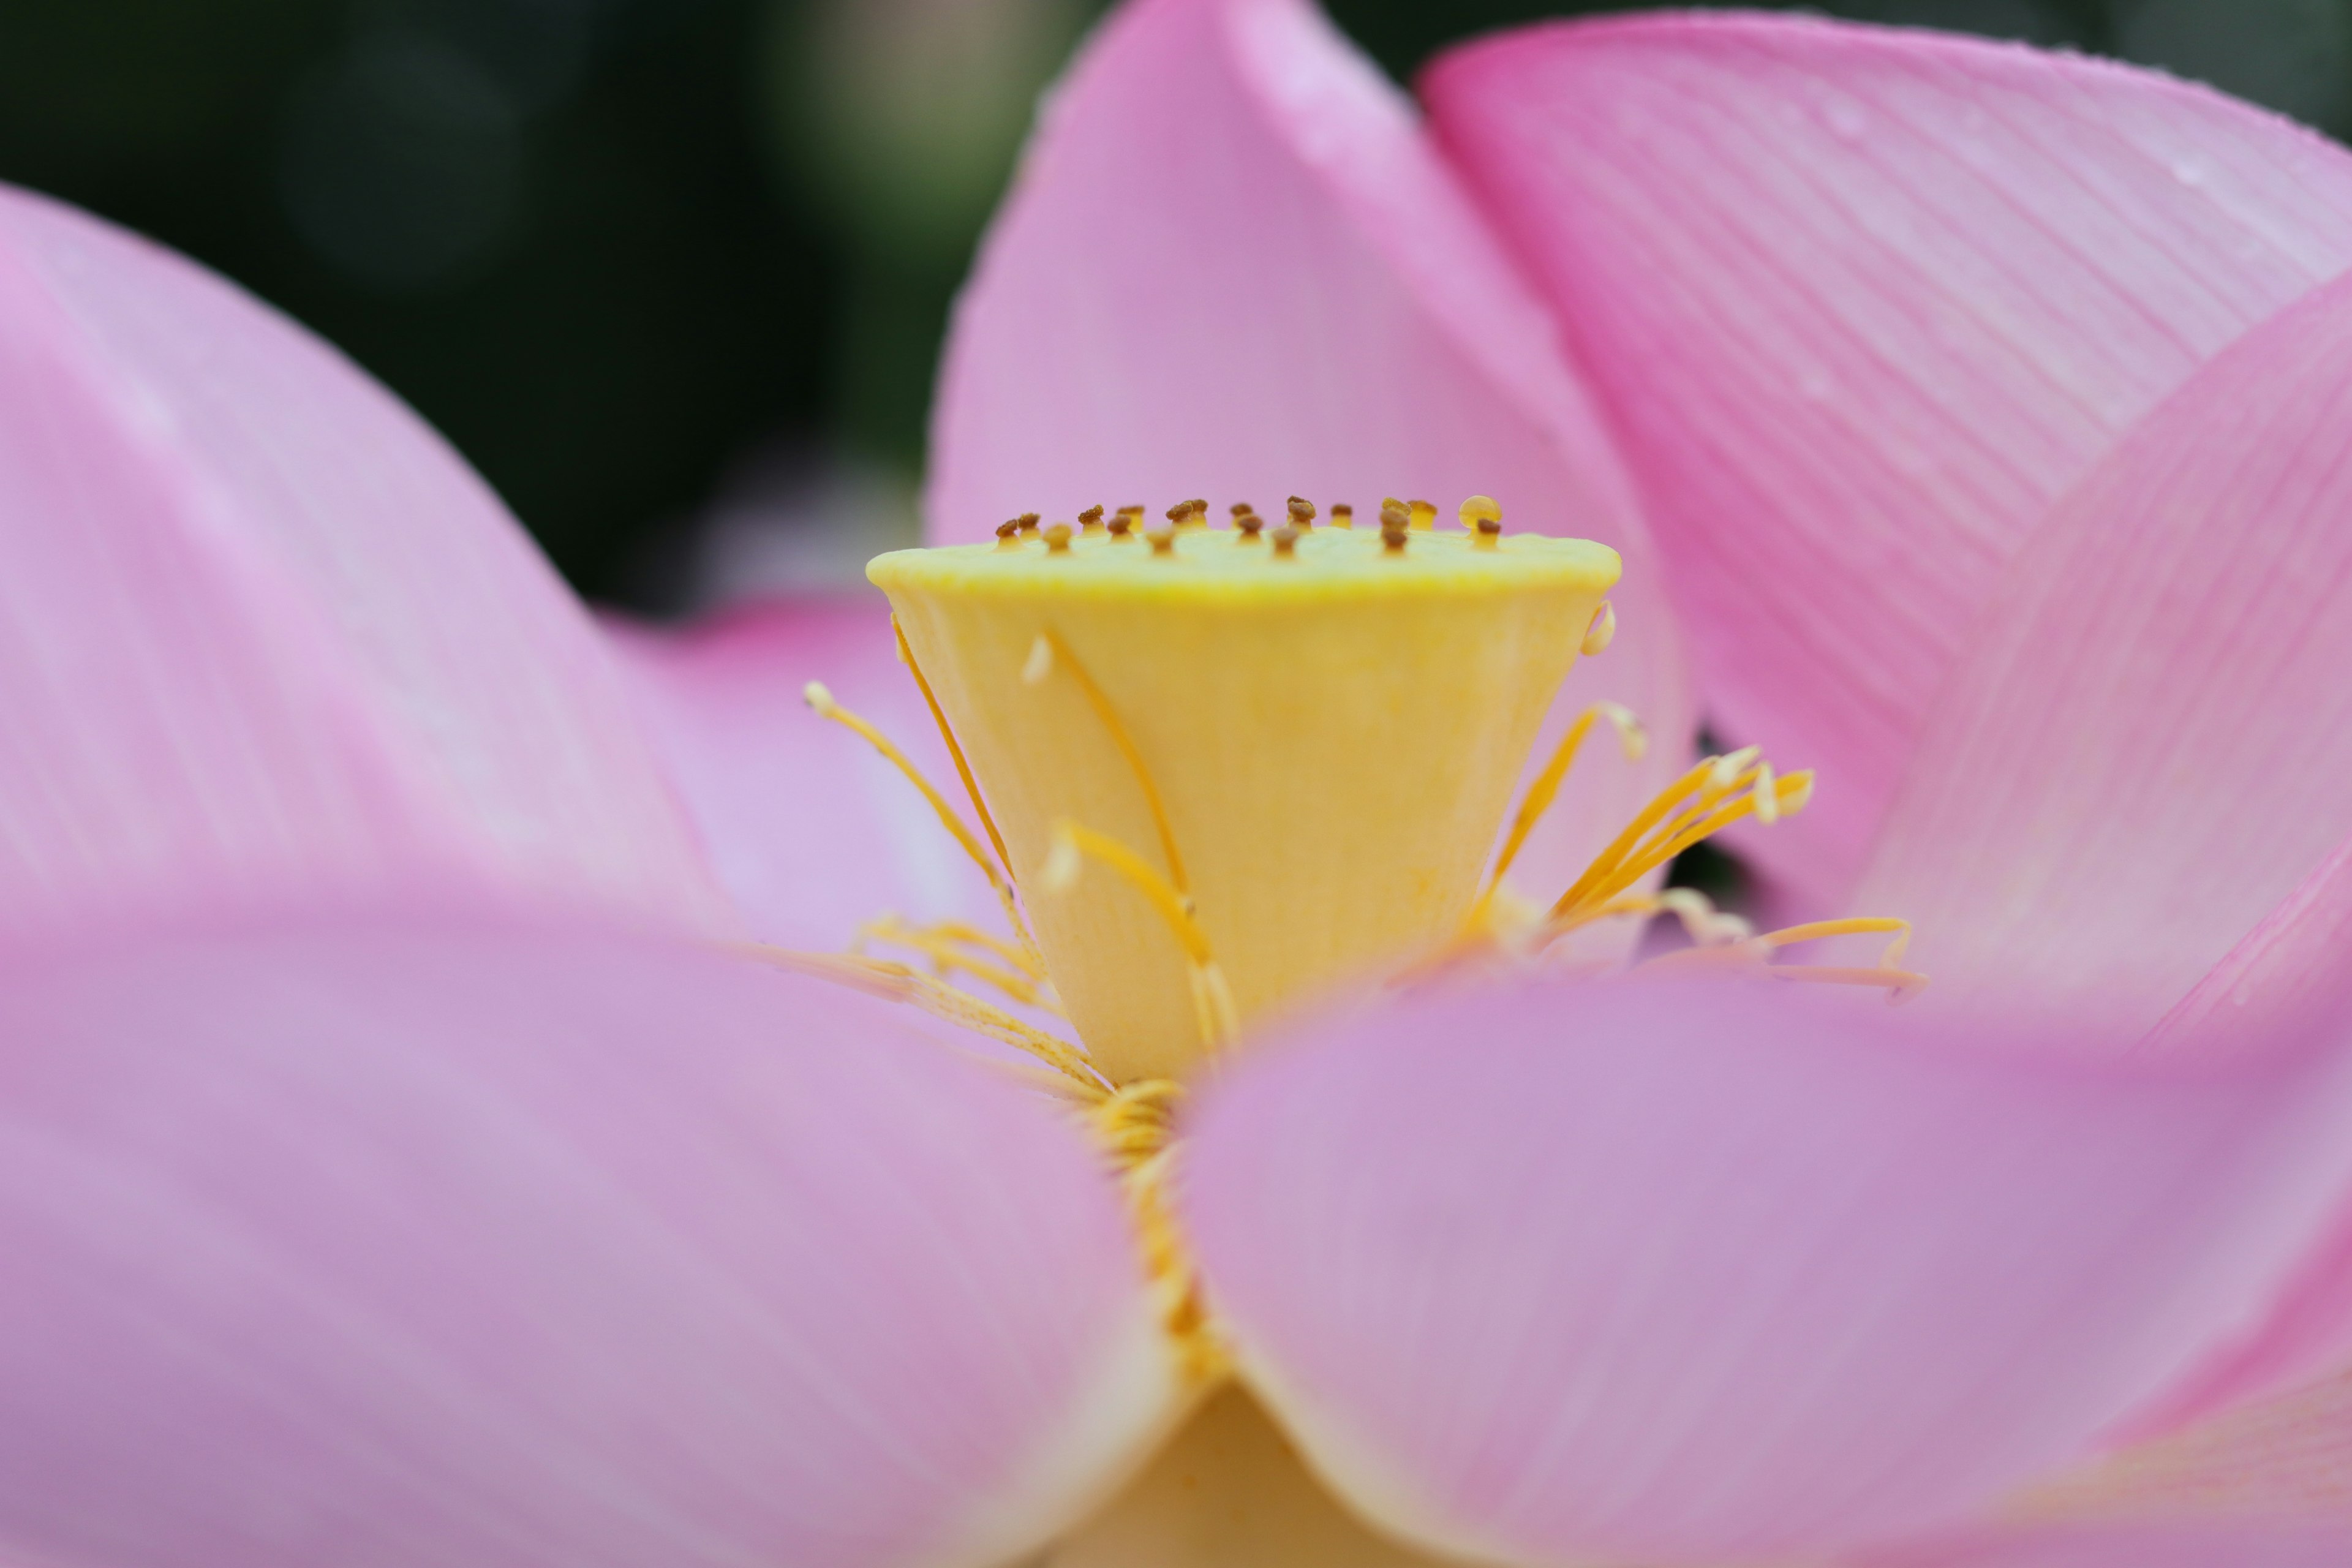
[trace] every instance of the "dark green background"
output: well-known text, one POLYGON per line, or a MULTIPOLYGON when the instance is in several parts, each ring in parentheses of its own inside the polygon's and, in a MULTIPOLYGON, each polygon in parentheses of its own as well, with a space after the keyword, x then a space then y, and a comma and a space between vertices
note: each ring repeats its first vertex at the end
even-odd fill
MULTIPOLYGON (((481 468, 584 592, 656 608, 680 598, 679 556, 713 493, 761 452, 911 475, 944 309, 1009 160, 1030 98, 1093 9, 1090 0, 0 0, 0 176, 57 194, 160 238, 231 275, 341 345, 422 410, 481 468)), ((2352 52, 2342 0, 1877 0, 1836 8, 1845 15, 1953 26, 2130 55, 2205 77, 2337 131, 2352 90, 2352 52)), ((1452 38, 1576 7, 1505 0, 1332 0, 1335 18, 1400 78, 1452 38)))

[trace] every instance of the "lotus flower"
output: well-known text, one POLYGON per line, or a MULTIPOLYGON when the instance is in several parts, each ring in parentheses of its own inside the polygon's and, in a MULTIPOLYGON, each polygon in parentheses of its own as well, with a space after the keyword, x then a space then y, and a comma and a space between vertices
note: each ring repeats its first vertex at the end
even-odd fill
POLYGON ((2338 983, 2348 921, 2343 413, 2352 396, 2352 161, 2294 128, 2187 86, 2088 60, 1813 22, 1686 16, 1507 34, 1441 59, 1412 110, 1295 0, 1138 0, 1107 22, 1053 103, 960 313, 939 406, 930 510, 939 542, 980 541, 1002 516, 1140 496, 1323 497, 1315 529, 1026 542, 883 562, 912 670, 878 606, 787 606, 670 640, 590 623, 459 459, 331 351, 190 265, 34 196, 0 196, 0 1560, 34 1568, 459 1563, 1351 1563, 2317 1564, 2343 1563, 2352 1093, 2338 983), (1730 738, 1824 762, 1820 805, 1746 839, 1792 918, 1900 912, 1936 984, 1910 1009, 1778 981, 1753 937, 1715 942, 1727 974, 1607 980, 1523 970, 1302 1005, 1358 963, 1469 928, 1522 753, 1541 769, 1581 713, 1642 712, 1654 742, 1639 763, 1584 755, 1511 866, 1523 886, 1570 880, 1647 801, 1782 802, 1757 759, 1686 775, 1692 676, 1730 738), (942 961, 1052 981, 1086 1047, 880 958, 809 958, 886 907, 942 961), (1329 501, 1383 485, 1496 497, 1507 531, 1331 530, 1329 501), (1097 1082, 1045 1096, 946 1013, 1097 1082), (794 707, 810 675, 821 710, 896 738, 940 810, 876 752, 794 707), (937 814, 1009 885, 1025 945, 937 814))

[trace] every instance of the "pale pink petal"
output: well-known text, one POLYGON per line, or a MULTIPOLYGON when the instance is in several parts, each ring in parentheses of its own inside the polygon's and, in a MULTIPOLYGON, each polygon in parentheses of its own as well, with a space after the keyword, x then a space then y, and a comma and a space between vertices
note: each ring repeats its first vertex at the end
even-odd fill
POLYGON ((658 918, 706 921, 721 907, 586 616, 487 488, 430 429, 341 356, 252 299, 173 255, 42 198, 0 187, 0 920, 12 924, 221 889, 402 878, 427 860, 658 918))
POLYGON ((1042 1099, 965 1064, 878 1001, 697 951, 475 917, 359 918, 316 911, 298 923, 177 937, 127 931, 101 949, 0 963, 0 1036, 9 1042, 0 1141, 0 1549, 98 1568, 308 1568, 311 1565, 890 1564, 1000 1562, 1068 1521, 1166 1416, 1167 1358, 1117 1194, 1082 1140, 1042 1099))
POLYGON ((802 696, 810 680, 821 681, 842 704, 878 725, 944 794, 976 834, 982 830, 919 689, 898 658, 888 608, 877 593, 871 600, 809 600, 740 609, 677 635, 613 621, 605 627, 672 778, 700 833, 710 865, 739 909, 745 935, 793 947, 837 948, 850 942, 861 925, 888 911, 917 922, 960 920, 1000 930, 1003 921, 988 884, 914 786, 860 738, 813 713, 802 696))
POLYGON ((1685 614, 1713 714, 1732 736, 1824 771, 1816 807, 1748 845, 1791 890, 1833 904, 1850 889, 1938 689, 2015 552, 2063 495, 2155 404, 2246 330, 2352 264, 2352 159, 2315 134, 2200 88, 2107 62, 1936 34, 1790 17, 1688 13, 1530 29, 1467 47, 1441 60, 1422 84, 1438 135, 1546 290, 1618 428, 1685 614))
POLYGON ((2126 1034, 2150 1027, 2352 833, 2352 467, 2342 435, 2352 417, 2352 279, 2328 286, 2214 360, 2072 492, 2010 573, 1956 679, 1933 711, 1928 735, 1856 904, 1900 912, 1919 923, 1912 957, 1946 997, 1983 994, 2017 1005, 2095 998, 2126 1034))
POLYGON ((2352 1560, 2352 1531, 2255 1523, 2078 1526, 2023 1526, 1964 1541, 1870 1555, 1843 1568, 2336 1568, 2352 1560))
POLYGON ((929 527, 938 542, 978 540, 1003 519, 1034 509, 1064 518, 1090 504, 1147 503, 1152 514, 1198 494, 1220 515, 1240 500, 1276 521, 1288 494, 1350 505, 1369 528, 1384 495, 1433 500, 1450 527, 1457 502, 1475 492, 1497 498, 1509 528, 1598 539, 1625 555, 1616 646, 1568 683, 1552 730, 1593 700, 1616 699, 1650 721, 1658 739, 1646 766, 1629 768, 1599 747, 1524 864, 1529 887, 1554 893, 1686 754, 1692 724, 1681 657, 1630 489, 1586 395, 1560 358, 1551 325, 1425 139, 1410 104, 1303 0, 1136 0, 1110 16, 1052 99, 956 314, 934 416, 929 527))
POLYGON ((1505 1563, 1807 1561, 1969 1521, 2023 1481, 2063 1460, 2260 1312, 2324 1224, 2352 1167, 2352 1058, 2292 1040, 2229 1065, 2057 1059, 2047 1041, 1927 1032, 1862 996, 1805 994, 1761 983, 1550 984, 1423 998, 1323 1026, 1301 1044, 1236 1070, 1200 1111, 1182 1164, 1182 1210, 1217 1310, 1232 1326, 1244 1367, 1326 1478, 1367 1515, 1433 1548, 1505 1563))
MULTIPOLYGON (((2352 953, 2352 840, 2347 840, 2303 882, 2172 1010, 2141 1045, 2146 1051, 2222 1055, 2241 1050, 2279 1022, 2326 1000, 2342 981, 2347 953, 2352 953)), ((2311 1257, 2258 1331, 2216 1357, 2212 1364, 2172 1394, 2161 1408, 2143 1413, 2136 1426, 2160 1432, 2200 1415, 2228 1408, 2343 1367, 2352 1357, 2352 1199, 2329 1242, 2311 1257)), ((2352 1441, 2352 1392, 2337 1384, 2347 1439, 2352 1441)))

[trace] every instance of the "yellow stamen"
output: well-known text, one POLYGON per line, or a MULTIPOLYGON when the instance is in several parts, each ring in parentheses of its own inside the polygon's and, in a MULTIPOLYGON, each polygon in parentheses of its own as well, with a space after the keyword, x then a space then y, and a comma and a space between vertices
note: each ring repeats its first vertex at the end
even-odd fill
MULTIPOLYGON (((982 797, 963 751, 913 653, 895 614, 890 622, 900 660, 909 671, 930 712, 970 800, 1008 879, 1012 878, 1011 857, 982 797)), ((1025 931, 1017 924, 1028 959, 1042 970, 1042 963, 1025 931)))
POLYGON ((1433 531, 1437 509, 1434 504, 1424 500, 1413 500, 1407 503, 1411 530, 1418 531, 1433 531))
POLYGON ((971 928, 948 922, 929 928, 910 926, 886 913, 860 927, 851 952, 862 952, 865 942, 873 942, 908 948, 931 959, 935 974, 943 979, 959 970, 1024 1005, 1057 1011, 1045 997, 1037 976, 977 958, 969 948, 994 942, 971 928))
MULTIPOLYGON (((908 780, 932 807, 941 824, 986 878, 1014 932, 1034 952, 1034 944, 1020 912, 1008 865, 1002 868, 987 854, 951 805, 904 752, 872 723, 839 704, 822 682, 811 681, 804 687, 803 699, 813 710, 859 735, 908 780)), ((970 786, 970 776, 959 758, 959 768, 970 786)), ((910 670, 914 668, 910 652, 907 657, 910 670)), ((955 749, 951 736, 948 742, 952 754, 955 749)), ((978 805, 976 787, 971 792, 978 805)))
POLYGON ((1197 1026, 1203 1048, 1213 1052, 1228 1044, 1239 1027, 1229 986, 1198 923, 1191 899, 1120 841, 1065 819, 1055 826, 1053 848, 1040 876, 1048 891, 1065 892, 1076 884, 1084 857, 1093 858, 1115 872, 1149 900, 1182 948, 1191 974, 1197 1026))
POLYGON ((1063 643, 1050 631, 1040 632, 1023 678, 1030 684, 1037 684, 1056 666, 1067 671, 1125 758, 1140 788, 1159 837, 1169 871, 1169 879, 1180 893, 1187 891, 1187 878, 1161 797, 1139 752, 1106 695, 1063 643))
POLYGON ((1601 702, 1589 708, 1568 728, 1553 754, 1523 797, 1504 845, 1473 910, 1474 921, 1485 911, 1533 829, 1550 807, 1583 742, 1597 720, 1606 718, 1617 731, 1626 761, 1638 763, 1646 752, 1647 732, 1631 710, 1612 702, 1601 702))
POLYGON ((854 954, 812 952, 745 942, 734 948, 743 955, 773 967, 830 980, 887 1000, 908 1003, 934 1016, 1024 1051, 1066 1077, 1090 1103, 1112 1092, 1115 1088, 1082 1047, 1035 1028, 977 998, 924 975, 906 964, 854 954))

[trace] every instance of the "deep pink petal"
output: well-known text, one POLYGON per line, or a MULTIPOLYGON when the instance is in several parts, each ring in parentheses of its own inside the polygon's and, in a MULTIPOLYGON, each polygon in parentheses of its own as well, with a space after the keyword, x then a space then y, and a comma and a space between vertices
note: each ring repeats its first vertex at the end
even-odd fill
POLYGON ((841 703, 878 725, 949 798, 974 832, 980 829, 921 692, 897 657, 888 608, 877 594, 871 599, 794 602, 739 610, 676 636, 614 621, 605 627, 717 874, 740 910, 746 935, 786 946, 831 949, 848 943, 861 924, 888 911, 918 922, 955 919, 1000 929, 1003 917, 985 879, 943 827, 920 794, 865 742, 809 710, 802 695, 809 680, 822 681, 841 703))
POLYGON ((1847 1568, 2335 1568, 2352 1560, 2352 1531, 2253 1522, 2095 1526, 2071 1525, 2021 1526, 1962 1541, 1871 1556, 1847 1568))
POLYGON ((1550 324, 1426 141, 1409 103, 1303 0, 1139 0, 1113 13, 1052 99, 956 314, 934 418, 929 525, 935 541, 977 540, 1004 518, 1034 509, 1066 518, 1089 504, 1166 506, 1199 494, 1219 513, 1242 500, 1276 521, 1288 494, 1351 504, 1369 528, 1384 494, 1435 501, 1445 524, 1470 493, 1496 496, 1511 528, 1600 539, 1625 555, 1616 647, 1570 682, 1552 728, 1597 698, 1619 700, 1652 723, 1658 739, 1648 765, 1631 769, 1599 748, 1524 863, 1529 887, 1553 893, 1686 755, 1692 715, 1679 648, 1626 481, 1585 395, 1560 357, 1550 324))
POLYGON ((2352 159, 2313 133, 2198 87, 2107 62, 1941 35, 1780 16, 1685 15, 1543 27, 1470 46, 1441 60, 1422 84, 1436 132, 1547 292, 1615 420, 1690 626, 1711 712, 1734 736, 1824 772, 1817 806, 1749 846, 1790 889, 1834 904, 1850 888, 1939 689, 2013 553, 2061 497, 2151 407, 2237 336, 2352 263, 2352 159))
POLYGON ((2352 416, 2352 279, 2331 285, 2249 335, 2201 371, 2073 492, 2014 566, 1933 722, 1856 904, 1900 912, 1919 922, 1912 954, 1946 997, 1986 994, 2011 1002, 2096 997, 2129 1033, 2151 1026, 2352 833, 2352 468, 2342 435, 2352 416))
POLYGON ((1244 1366, 1328 1479, 1370 1515, 1433 1546, 1511 1563, 1804 1561, 1963 1522, 2084 1443, 2254 1317, 2322 1226, 2352 1166, 2352 1058, 2297 1043, 2228 1065, 2056 1059, 2045 1042, 1926 1032, 1865 1000, 1747 985, 1552 984, 1423 999, 1325 1026, 1299 1046, 1234 1071, 1200 1112, 1183 1164, 1183 1211, 1216 1307, 1234 1326, 1244 1366))
POLYGON ((996 1562, 1062 1522, 1164 1414, 1165 1359, 1118 1199, 1082 1140, 1030 1092, 971 1068, 882 1003, 691 950, 481 919, 310 917, 297 924, 177 938, 129 934, 101 950, 0 963, 0 1550, 106 1568, 307 1568, 312 1564, 862 1564, 996 1562))
POLYGON ((337 353, 231 286, 169 253, 44 199, 0 187, 0 921, 36 923, 65 914, 221 890, 404 878, 425 861, 667 919, 708 920, 721 907, 585 616, 489 491, 431 430, 337 353))

